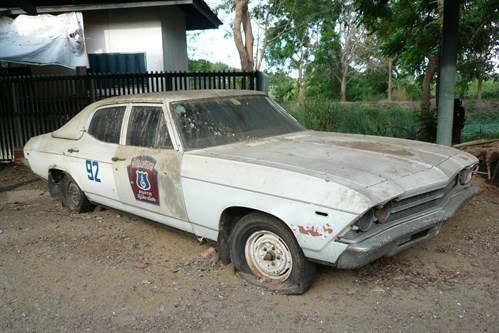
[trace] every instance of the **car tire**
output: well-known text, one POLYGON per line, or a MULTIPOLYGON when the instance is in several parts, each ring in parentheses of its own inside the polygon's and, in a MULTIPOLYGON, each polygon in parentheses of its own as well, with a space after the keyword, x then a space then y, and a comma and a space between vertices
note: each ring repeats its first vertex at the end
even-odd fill
POLYGON ((79 187, 72 177, 66 174, 63 179, 62 204, 66 207, 75 212, 80 213, 88 212, 94 209, 95 205, 89 202, 87 197, 79 187))
POLYGON ((244 216, 235 226, 229 239, 231 248, 231 259, 237 274, 252 283, 285 294, 302 294, 308 290, 312 284, 315 277, 315 265, 305 258, 304 254, 292 232, 283 222, 276 218, 260 212, 254 212, 244 216))

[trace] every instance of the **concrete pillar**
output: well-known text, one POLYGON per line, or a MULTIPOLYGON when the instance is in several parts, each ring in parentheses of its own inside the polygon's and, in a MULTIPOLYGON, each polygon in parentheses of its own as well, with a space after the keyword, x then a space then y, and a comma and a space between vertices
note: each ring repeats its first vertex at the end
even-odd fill
POLYGON ((454 100, 454 93, 456 74, 456 66, 459 20, 459 10, 460 0, 444 0, 443 28, 443 36, 441 46, 441 52, 439 78, 438 109, 437 142, 439 144, 450 146, 452 142, 453 112, 454 100))

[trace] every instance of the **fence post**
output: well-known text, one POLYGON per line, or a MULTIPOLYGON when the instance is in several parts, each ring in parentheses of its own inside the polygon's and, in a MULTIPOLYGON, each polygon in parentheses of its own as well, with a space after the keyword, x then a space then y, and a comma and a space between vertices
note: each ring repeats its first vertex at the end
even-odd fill
POLYGON ((90 103, 94 103, 96 100, 95 92, 94 77, 91 73, 91 75, 86 74, 86 79, 89 84, 87 84, 87 89, 89 89, 89 91, 90 103))
POLYGON ((264 73, 260 71, 257 71, 256 75, 257 83, 257 90, 268 94, 269 90, 269 80, 268 76, 264 73))
POLYGON ((15 138, 14 145, 13 143, 14 148, 19 146, 22 142, 22 127, 21 122, 18 105, 15 86, 15 82, 14 79, 11 83, 11 91, 13 111, 13 116, 15 124, 14 133, 15 131, 15 138))

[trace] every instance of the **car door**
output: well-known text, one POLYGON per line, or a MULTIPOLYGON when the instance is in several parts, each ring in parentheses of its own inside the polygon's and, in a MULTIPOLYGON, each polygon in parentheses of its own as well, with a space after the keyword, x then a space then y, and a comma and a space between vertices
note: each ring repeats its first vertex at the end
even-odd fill
POLYGON ((112 160, 119 145, 123 121, 126 111, 127 105, 115 105, 101 107, 95 110, 92 114, 87 125, 87 130, 79 140, 69 143, 66 156, 70 173, 91 201, 119 208, 119 199, 115 183, 112 160))
POLYGON ((117 149, 113 163, 114 172, 118 193, 121 201, 128 206, 127 211, 191 232, 192 228, 188 220, 182 192, 180 173, 182 154, 173 143, 171 123, 165 115, 165 110, 163 104, 132 104, 126 118, 127 125, 122 144, 117 149))

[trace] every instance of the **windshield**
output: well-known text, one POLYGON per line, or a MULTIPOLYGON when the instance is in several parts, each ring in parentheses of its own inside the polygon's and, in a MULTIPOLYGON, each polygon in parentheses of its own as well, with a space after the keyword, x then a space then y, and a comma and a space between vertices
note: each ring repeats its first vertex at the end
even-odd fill
POLYGON ((234 96, 229 97, 220 97, 185 101, 170 103, 174 118, 187 150, 204 148, 237 142, 285 134, 305 130, 301 125, 274 102, 265 96, 234 96))

